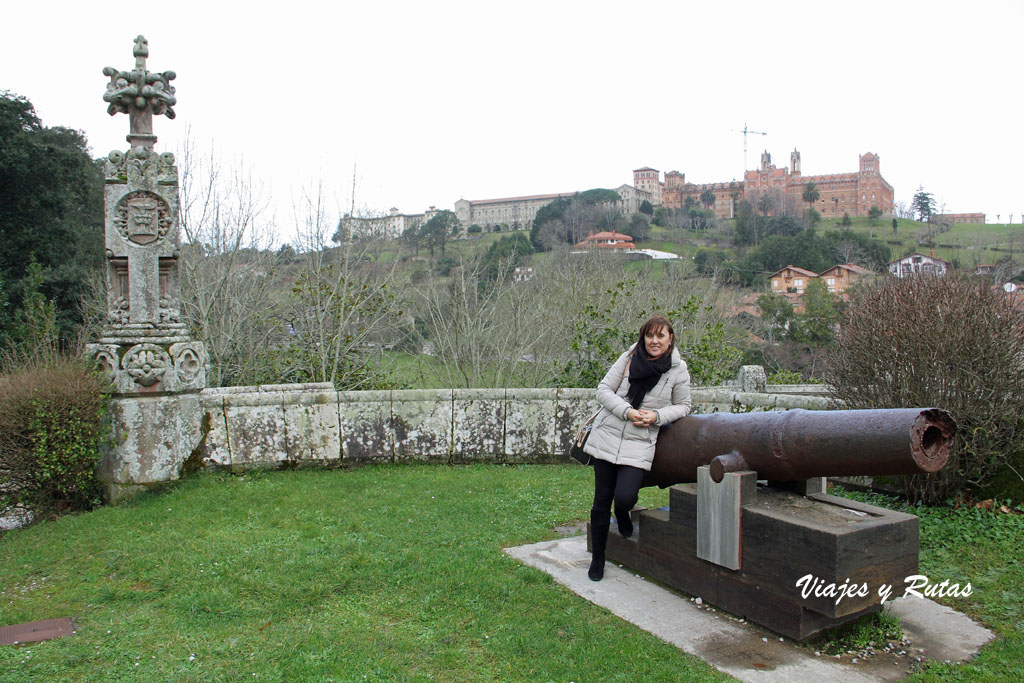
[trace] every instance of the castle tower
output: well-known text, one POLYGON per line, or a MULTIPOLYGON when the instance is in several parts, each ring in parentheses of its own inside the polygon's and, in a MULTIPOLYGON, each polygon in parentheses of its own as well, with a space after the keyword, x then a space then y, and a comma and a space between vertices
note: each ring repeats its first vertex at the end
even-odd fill
POLYGON ((649 167, 645 167, 633 170, 634 178, 634 187, 639 190, 649 193, 651 197, 650 202, 655 205, 660 205, 662 202, 662 187, 660 179, 660 171, 649 167))
POLYGON ((685 174, 674 170, 665 174, 664 188, 679 188, 685 186, 685 174))
POLYGON ((879 157, 871 152, 869 152, 859 156, 860 171, 861 175, 875 175, 879 174, 879 157))
POLYGON ((795 147, 791 155, 791 175, 801 175, 801 159, 800 154, 795 147))
POLYGON ((771 155, 765 149, 761 156, 761 172, 769 172, 771 169, 771 155))

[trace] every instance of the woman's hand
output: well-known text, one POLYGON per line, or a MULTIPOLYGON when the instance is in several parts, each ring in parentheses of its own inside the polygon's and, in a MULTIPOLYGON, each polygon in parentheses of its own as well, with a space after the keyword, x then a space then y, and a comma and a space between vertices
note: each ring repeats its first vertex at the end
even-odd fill
POLYGON ((627 418, 629 418, 636 427, 648 427, 656 424, 658 417, 656 411, 641 409, 630 409, 627 413, 627 418))

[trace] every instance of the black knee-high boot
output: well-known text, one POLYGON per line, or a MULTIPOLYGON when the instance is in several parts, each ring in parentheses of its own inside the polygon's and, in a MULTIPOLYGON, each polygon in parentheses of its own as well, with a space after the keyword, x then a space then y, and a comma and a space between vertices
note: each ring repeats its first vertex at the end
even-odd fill
POLYGON ((619 532, 624 538, 628 538, 632 536, 634 529, 629 510, 615 506, 615 516, 619 532))
POLYGON ((593 581, 600 581, 604 576, 605 553, 610 525, 609 512, 598 512, 591 510, 591 532, 592 560, 588 572, 588 577, 593 581))

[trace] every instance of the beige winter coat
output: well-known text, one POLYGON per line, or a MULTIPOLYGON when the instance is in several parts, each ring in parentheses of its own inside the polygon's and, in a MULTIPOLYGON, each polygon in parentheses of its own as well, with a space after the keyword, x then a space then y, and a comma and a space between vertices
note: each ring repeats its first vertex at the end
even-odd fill
POLYGON ((687 367, 676 348, 672 349, 671 365, 658 382, 643 398, 640 408, 657 411, 659 418, 655 427, 637 427, 624 417, 630 406, 625 397, 629 387, 628 372, 624 372, 635 345, 623 353, 600 382, 597 391, 597 399, 602 408, 595 419, 591 433, 584 447, 584 451, 596 458, 649 471, 652 464, 659 427, 668 424, 689 414, 691 409, 690 379, 687 367))

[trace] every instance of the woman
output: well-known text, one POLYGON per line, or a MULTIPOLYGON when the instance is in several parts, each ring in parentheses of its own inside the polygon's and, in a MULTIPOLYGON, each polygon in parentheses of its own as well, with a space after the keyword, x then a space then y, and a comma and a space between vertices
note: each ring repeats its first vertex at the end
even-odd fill
POLYGON ((613 500, 619 532, 628 539, 634 531, 629 513, 636 503, 645 472, 651 469, 659 428, 689 414, 691 407, 690 382, 687 367, 676 348, 672 324, 664 317, 656 314, 641 326, 638 341, 617 359, 598 386, 597 398, 601 408, 583 450, 594 458, 595 492, 591 516, 592 561, 587 574, 592 581, 603 579, 606 546, 613 500))

